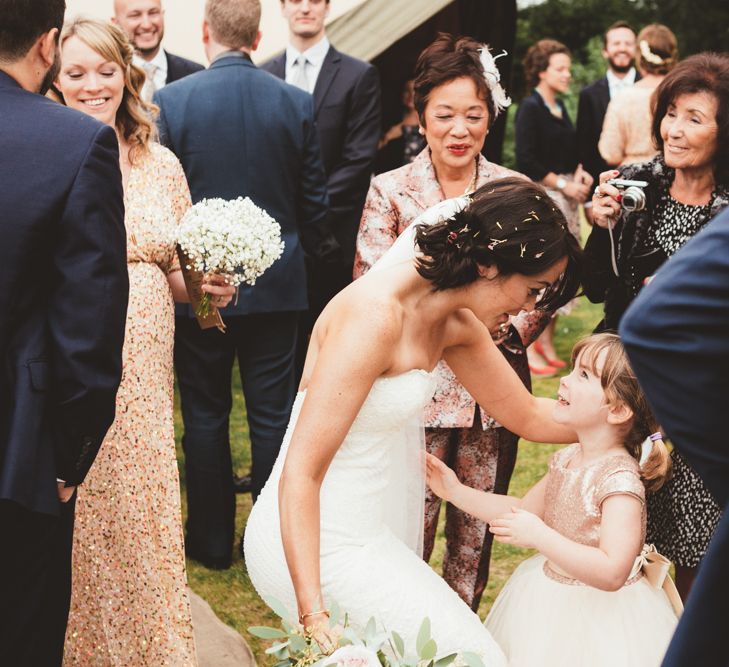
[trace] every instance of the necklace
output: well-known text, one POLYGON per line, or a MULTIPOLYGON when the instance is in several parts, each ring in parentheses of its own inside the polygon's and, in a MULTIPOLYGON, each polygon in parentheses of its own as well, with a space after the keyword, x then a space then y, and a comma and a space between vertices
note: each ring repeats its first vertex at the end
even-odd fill
POLYGON ((470 194, 475 191, 477 182, 478 172, 478 158, 477 156, 475 163, 472 177, 463 194, 466 195, 470 194))

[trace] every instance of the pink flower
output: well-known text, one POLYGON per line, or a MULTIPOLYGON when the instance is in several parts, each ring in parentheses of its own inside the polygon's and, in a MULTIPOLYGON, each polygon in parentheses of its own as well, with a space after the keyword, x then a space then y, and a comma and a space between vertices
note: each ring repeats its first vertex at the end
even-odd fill
POLYGON ((336 667, 381 667, 379 660, 376 653, 362 646, 357 646, 352 645, 339 648, 322 664, 325 667, 336 665, 336 667))

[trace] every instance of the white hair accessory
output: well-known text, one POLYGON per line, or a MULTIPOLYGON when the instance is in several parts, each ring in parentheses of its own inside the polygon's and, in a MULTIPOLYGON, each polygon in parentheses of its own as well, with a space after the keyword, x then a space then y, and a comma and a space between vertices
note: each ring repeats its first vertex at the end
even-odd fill
POLYGON ((656 65, 661 65, 665 63, 665 59, 652 52, 648 43, 646 40, 641 40, 639 44, 641 55, 646 62, 656 65))
POLYGON ((444 200, 434 205, 423 213, 415 220, 413 224, 433 225, 448 220, 453 220, 456 214, 467 208, 471 201, 469 196, 465 195, 463 196, 444 200))
POLYGON ((478 50, 480 61, 484 71, 484 77, 487 85, 491 93, 495 109, 495 116, 497 116, 511 104, 511 100, 506 94, 503 88, 500 84, 500 73, 495 63, 497 59, 507 55, 506 50, 494 57, 491 53, 488 46, 485 44, 478 50))

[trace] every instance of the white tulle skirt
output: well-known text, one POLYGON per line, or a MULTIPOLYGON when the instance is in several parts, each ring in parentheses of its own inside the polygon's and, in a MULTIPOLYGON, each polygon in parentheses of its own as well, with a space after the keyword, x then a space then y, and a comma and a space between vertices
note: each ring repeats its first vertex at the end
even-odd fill
POLYGON ((487 628, 505 653, 510 667, 659 667, 677 623, 677 618, 663 590, 653 588, 644 577, 614 592, 602 591, 589 586, 561 583, 547 576, 543 569, 545 557, 538 555, 527 560, 518 567, 498 597, 485 623, 487 628))

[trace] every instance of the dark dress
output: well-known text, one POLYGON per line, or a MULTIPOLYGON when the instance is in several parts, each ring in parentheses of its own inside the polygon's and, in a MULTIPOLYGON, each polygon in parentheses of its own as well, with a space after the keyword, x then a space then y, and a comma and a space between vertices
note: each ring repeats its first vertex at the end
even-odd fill
MULTIPOLYGON (((642 211, 624 212, 613 231, 615 247, 614 258, 620 275, 616 276, 612 266, 610 236, 607 230, 594 226, 585 248, 590 272, 585 282, 585 293, 592 302, 605 302, 605 316, 596 330, 616 330, 624 312, 643 286, 647 278, 653 275, 664 262, 721 210, 729 204, 729 193, 725 187, 717 186, 710 203, 704 206, 685 205, 673 199, 669 192, 675 171, 667 167, 660 155, 648 162, 626 166, 621 169, 621 177, 633 180, 645 180, 650 184, 645 188, 646 206, 642 211)), ((655 544, 657 550, 678 565, 695 568, 700 562, 721 516, 720 508, 698 475, 675 450, 672 454, 673 476, 659 492, 648 495, 648 542, 655 544)))

